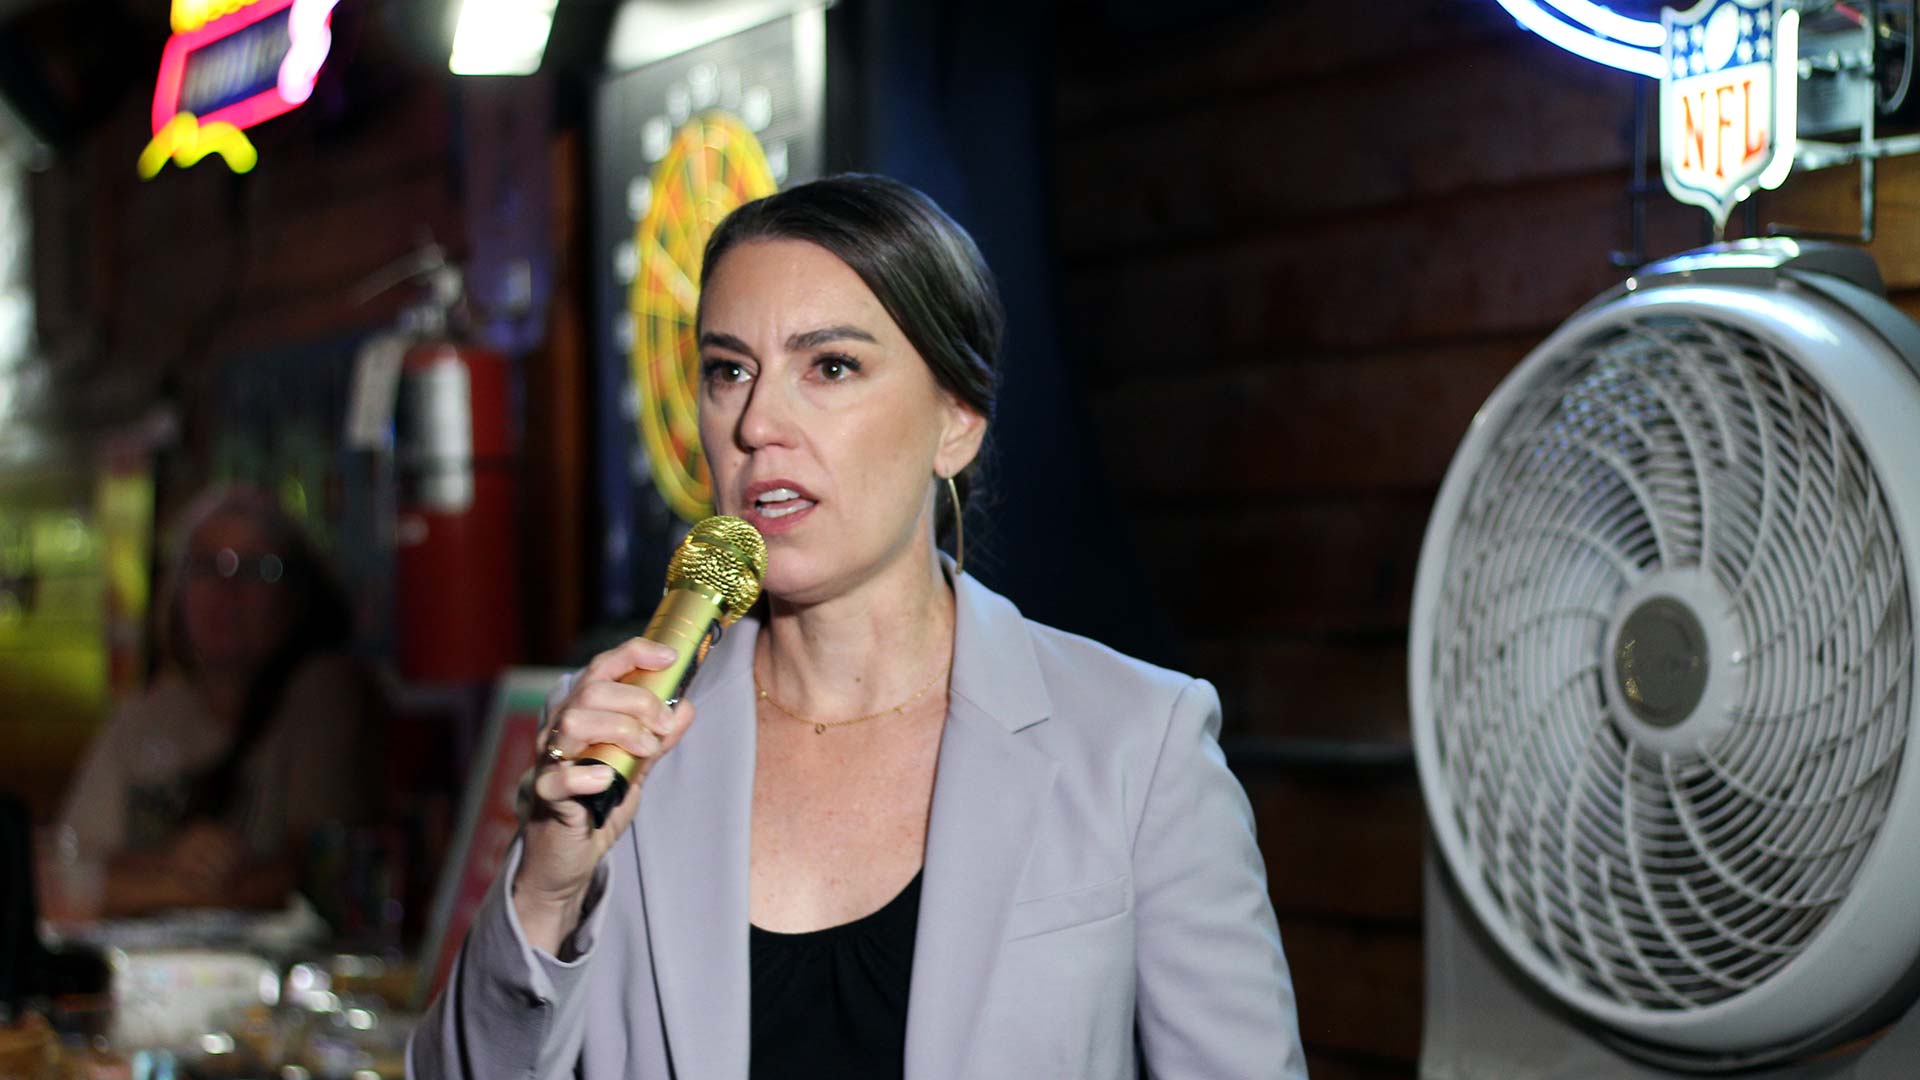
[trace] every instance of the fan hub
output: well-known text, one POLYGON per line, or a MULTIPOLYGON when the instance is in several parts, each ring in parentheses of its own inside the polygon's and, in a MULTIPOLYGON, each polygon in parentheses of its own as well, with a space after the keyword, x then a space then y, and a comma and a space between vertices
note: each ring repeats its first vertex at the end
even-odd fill
POLYGON ((1706 572, 1692 568, 1654 571, 1620 595, 1605 643, 1604 674, 1606 694, 1614 724, 1629 738, 1658 752, 1693 757, 1729 725, 1736 701, 1743 650, 1737 617, 1724 589, 1706 572))
POLYGON ((1615 647, 1614 663, 1620 691, 1629 709, 1641 720, 1662 728, 1674 727, 1691 715, 1705 692, 1710 669, 1705 630, 1686 604, 1670 596, 1656 596, 1640 604, 1627 616, 1615 647))

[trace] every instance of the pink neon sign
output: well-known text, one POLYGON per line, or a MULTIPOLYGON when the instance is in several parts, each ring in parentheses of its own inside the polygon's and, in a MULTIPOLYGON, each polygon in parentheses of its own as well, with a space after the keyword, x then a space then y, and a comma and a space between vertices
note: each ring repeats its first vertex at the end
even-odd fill
POLYGON ((268 18, 287 12, 286 25, 289 45, 270 86, 197 117, 201 125, 225 123, 242 130, 288 112, 308 99, 331 45, 330 17, 339 0, 257 0, 192 30, 172 34, 163 53, 152 107, 152 128, 156 135, 182 110, 182 92, 195 54, 225 42, 268 18))

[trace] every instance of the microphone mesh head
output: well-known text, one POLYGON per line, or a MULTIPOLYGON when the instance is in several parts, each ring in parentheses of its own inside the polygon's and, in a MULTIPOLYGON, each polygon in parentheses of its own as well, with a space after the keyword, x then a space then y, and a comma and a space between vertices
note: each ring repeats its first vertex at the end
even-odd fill
POLYGON ((737 517, 715 515, 698 522, 674 552, 667 571, 666 588, 697 586, 722 595, 722 624, 729 625, 746 613, 757 599, 767 567, 767 551, 764 539, 754 526, 737 517))

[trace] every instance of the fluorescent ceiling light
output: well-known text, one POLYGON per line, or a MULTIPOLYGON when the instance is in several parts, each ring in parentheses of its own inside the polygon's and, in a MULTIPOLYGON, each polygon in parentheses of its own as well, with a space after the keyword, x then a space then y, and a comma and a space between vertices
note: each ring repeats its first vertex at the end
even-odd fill
POLYGON ((557 0, 462 0, 448 69, 458 75, 530 75, 539 69, 551 28, 557 0))

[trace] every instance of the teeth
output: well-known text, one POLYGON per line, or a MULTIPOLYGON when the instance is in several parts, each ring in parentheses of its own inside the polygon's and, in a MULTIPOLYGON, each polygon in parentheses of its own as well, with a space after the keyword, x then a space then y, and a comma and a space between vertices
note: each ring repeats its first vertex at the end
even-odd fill
POLYGON ((762 506, 761 511, 762 516, 769 518, 779 518, 798 512, 812 504, 783 506, 777 508, 762 506))
POLYGON ((770 503, 790 500, 799 498, 799 494, 791 489, 779 488, 762 493, 755 501, 763 505, 770 503))

